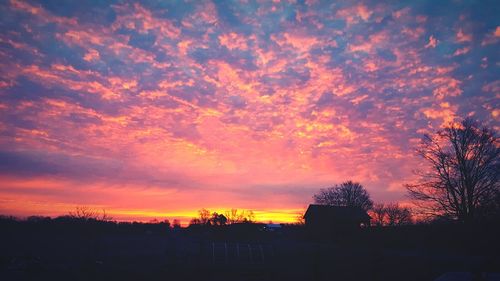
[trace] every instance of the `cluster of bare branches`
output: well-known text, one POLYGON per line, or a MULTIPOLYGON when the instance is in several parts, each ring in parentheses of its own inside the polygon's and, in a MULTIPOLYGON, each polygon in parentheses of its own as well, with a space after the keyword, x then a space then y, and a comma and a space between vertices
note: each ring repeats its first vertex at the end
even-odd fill
POLYGON ((493 212, 498 212, 500 188, 498 180, 500 173, 500 144, 496 132, 466 117, 460 124, 452 124, 432 135, 425 135, 417 152, 429 165, 430 169, 424 172, 418 171, 420 180, 416 183, 406 185, 409 194, 423 213, 430 216, 442 216, 457 219, 461 221, 467 221, 486 216, 493 212))
POLYGON ((351 181, 347 181, 337 185, 332 186, 334 187, 324 189, 320 189, 319 193, 313 196, 315 203, 325 205, 340 206, 355 207, 359 207, 365 210, 372 209, 373 203, 368 193, 361 184, 356 182, 351 181))
POLYGON ((391 203, 387 204, 379 203, 375 204, 371 210, 372 221, 378 226, 392 226, 405 225, 412 224, 413 220, 411 210, 407 207, 400 206, 398 203, 391 203))
POLYGON ((234 209, 229 210, 225 211, 225 216, 227 217, 228 221, 229 224, 238 223, 248 222, 252 222, 255 220, 255 216, 253 212, 254 211, 248 210, 249 211, 234 209))
POLYGON ((102 209, 102 213, 94 209, 84 206, 77 206, 74 211, 70 211, 69 214, 70 217, 75 219, 84 220, 106 221, 111 221, 112 217, 108 216, 105 209, 102 209))

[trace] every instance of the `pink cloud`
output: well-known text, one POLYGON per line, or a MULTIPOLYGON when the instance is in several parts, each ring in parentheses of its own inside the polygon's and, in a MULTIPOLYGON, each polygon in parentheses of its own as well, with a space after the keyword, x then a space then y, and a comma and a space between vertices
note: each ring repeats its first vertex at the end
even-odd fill
POLYGON ((465 47, 463 48, 458 49, 454 52, 453 56, 458 56, 463 55, 468 53, 471 49, 470 47, 465 47))
POLYGON ((472 34, 468 34, 464 33, 463 29, 459 29, 458 33, 456 35, 456 41, 460 43, 469 42, 473 41, 472 34))
POLYGON ((221 35, 218 37, 221 45, 225 46, 229 49, 231 50, 235 49, 246 50, 248 49, 247 43, 247 39, 245 37, 233 32, 230 33, 221 35))
POLYGON ((425 48, 435 48, 437 45, 439 41, 431 35, 429 38, 429 42, 425 45, 425 48))

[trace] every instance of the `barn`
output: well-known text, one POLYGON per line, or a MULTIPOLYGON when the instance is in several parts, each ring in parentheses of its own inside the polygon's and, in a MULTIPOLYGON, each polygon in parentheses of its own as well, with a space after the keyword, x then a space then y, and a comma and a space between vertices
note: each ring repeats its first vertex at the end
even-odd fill
POLYGON ((358 207, 337 206, 321 205, 310 204, 304 215, 305 224, 308 229, 316 231, 327 232, 327 233, 334 232, 355 230, 360 228, 369 226, 371 218, 366 211, 358 207))

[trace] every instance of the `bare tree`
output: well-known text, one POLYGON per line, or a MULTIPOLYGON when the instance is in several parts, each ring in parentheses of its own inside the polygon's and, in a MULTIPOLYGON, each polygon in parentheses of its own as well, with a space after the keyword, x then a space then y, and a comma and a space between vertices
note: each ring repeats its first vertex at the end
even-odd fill
POLYGON ((295 218, 295 222, 292 224, 299 225, 305 225, 305 221, 304 216, 303 214, 297 214, 295 218))
POLYGON ((243 222, 246 222, 251 223, 255 221, 255 215, 253 211, 252 210, 248 210, 244 212, 244 217, 243 222))
POLYGON ((105 209, 102 210, 102 213, 91 208, 84 206, 77 206, 74 211, 70 211, 69 214, 70 217, 75 219, 84 220, 108 221, 112 221, 112 217, 108 216, 105 209))
POLYGON ((410 209, 406 207, 403 207, 396 203, 390 203, 385 206, 385 210, 387 225, 391 226, 412 224, 412 217, 410 209))
POLYGON ((244 212, 239 212, 238 209, 232 209, 225 212, 225 216, 230 224, 241 222, 243 221, 244 217, 244 212))
POLYGON ((495 199, 500 189, 498 180, 500 173, 500 144, 495 131, 476 122, 466 117, 460 124, 452 124, 432 135, 425 135, 420 146, 417 150, 418 154, 429 164, 430 168, 427 172, 417 172, 421 179, 416 183, 406 185, 410 197, 414 199, 418 206, 428 214, 434 216, 442 216, 454 218, 463 221, 469 221, 488 214, 490 207, 496 205, 495 199))
POLYGON ((255 220, 255 216, 253 212, 254 211, 249 210, 245 211, 245 210, 232 209, 225 212, 225 218, 226 216, 228 224, 247 222, 252 222, 255 220))
POLYGON ((375 203, 371 210, 371 215, 373 219, 375 225, 379 226, 383 226, 385 224, 386 214, 386 209, 384 204, 382 203, 377 203, 376 205, 375 203))
POLYGON ((112 217, 107 214, 105 209, 103 207, 102 211, 102 215, 101 213, 100 220, 103 221, 112 221, 113 219, 113 217, 112 217))
POLYGON ((211 215, 209 210, 202 208, 204 209, 202 209, 198 211, 200 224, 210 224, 211 215))
POLYGON ((320 189, 319 193, 313 196, 315 203, 324 205, 341 206, 355 207, 359 207, 365 210, 372 209, 373 203, 368 193, 360 183, 349 181, 347 181, 339 185, 336 185, 330 188, 320 189))

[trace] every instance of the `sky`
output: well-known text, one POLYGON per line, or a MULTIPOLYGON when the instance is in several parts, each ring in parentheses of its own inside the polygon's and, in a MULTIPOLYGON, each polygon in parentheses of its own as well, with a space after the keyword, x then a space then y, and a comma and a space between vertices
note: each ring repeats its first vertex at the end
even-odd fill
POLYGON ((17 216, 66 214, 78 205, 103 210, 118 220, 140 220, 178 218, 186 222, 202 208, 220 212, 232 208, 253 210, 258 221, 292 222, 313 201, 312 196, 320 189, 348 180, 360 181, 376 202, 404 202, 408 200, 403 184, 415 181, 415 169, 425 169, 425 165, 414 152, 423 134, 434 132, 449 123, 469 115, 498 130, 500 123, 500 73, 499 69, 500 5, 498 1, 191 1, 33 1, 7 0, 0 3, 0 213, 17 216))

